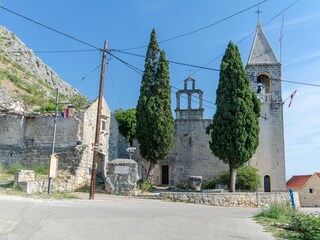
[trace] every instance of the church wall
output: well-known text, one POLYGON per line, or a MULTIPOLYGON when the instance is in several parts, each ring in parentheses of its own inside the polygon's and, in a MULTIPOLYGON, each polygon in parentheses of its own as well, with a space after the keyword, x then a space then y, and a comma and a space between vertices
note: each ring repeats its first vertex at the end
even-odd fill
MULTIPOLYGON (((202 176, 204 180, 208 180, 219 173, 229 166, 226 165, 216 157, 212 153, 209 147, 210 136, 205 133, 207 127, 211 122, 211 120, 198 119, 190 120, 175 120, 175 130, 174 134, 175 144, 168 158, 160 165, 169 165, 169 181, 170 185, 184 184, 189 178, 189 176, 202 176)), ((161 184, 161 172, 160 174, 160 182, 161 184)), ((161 171, 161 166, 159 170, 161 171)))

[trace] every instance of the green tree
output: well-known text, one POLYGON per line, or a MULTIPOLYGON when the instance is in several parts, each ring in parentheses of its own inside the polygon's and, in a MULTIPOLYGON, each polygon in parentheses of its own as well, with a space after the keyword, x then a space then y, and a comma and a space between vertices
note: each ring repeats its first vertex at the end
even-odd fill
MULTIPOLYGON (((243 166, 239 168, 238 167, 237 174, 236 185, 236 189, 244 190, 248 190, 252 191, 256 190, 256 185, 261 186, 261 178, 258 173, 258 169, 255 168, 250 166, 243 166)), ((214 178, 215 182, 226 184, 230 185, 230 174, 229 170, 226 169, 226 170, 216 177, 214 178)))
POLYGON ((86 96, 79 94, 75 95, 73 95, 73 96, 69 98, 70 103, 74 106, 76 110, 82 110, 89 106, 90 105, 90 101, 88 100, 86 96))
POLYGON ((213 154, 221 159, 224 163, 229 164, 230 178, 230 192, 234 192, 235 188, 237 169, 249 160, 255 152, 259 142, 259 131, 260 103, 255 95, 250 88, 249 79, 242 63, 239 51, 236 45, 230 42, 226 50, 221 63, 219 83, 217 91, 216 104, 217 109, 213 117, 213 123, 207 127, 207 133, 211 135, 210 148, 213 154))
POLYGON ((166 158, 173 146, 174 141, 173 137, 174 129, 174 122, 171 109, 171 92, 169 71, 168 62, 165 56, 165 52, 160 50, 157 42, 155 29, 153 29, 145 60, 145 69, 142 77, 139 100, 138 100, 136 116, 137 122, 137 138, 140 144, 140 153, 143 158, 150 162, 148 173, 148 178, 150 178, 150 174, 155 164, 166 158))
POLYGON ((132 109, 125 110, 119 109, 115 110, 114 115, 119 124, 118 128, 120 133, 123 135, 130 144, 132 147, 133 140, 136 136, 136 109, 132 108, 132 109))

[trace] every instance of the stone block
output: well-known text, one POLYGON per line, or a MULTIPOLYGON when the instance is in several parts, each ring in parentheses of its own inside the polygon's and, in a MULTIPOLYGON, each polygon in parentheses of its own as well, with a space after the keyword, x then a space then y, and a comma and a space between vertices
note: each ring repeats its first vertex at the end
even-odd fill
POLYGON ((135 194, 136 190, 136 183, 138 179, 138 164, 134 160, 128 159, 116 159, 109 163, 108 164, 108 169, 107 176, 105 179, 105 187, 106 191, 118 194, 124 194, 128 195, 135 194))
POLYGON ((190 187, 192 190, 201 191, 202 185, 202 176, 190 176, 189 179, 190 187))
POLYGON ((32 170, 20 170, 16 172, 15 175, 14 179, 14 183, 22 182, 26 182, 35 181, 35 172, 32 170))
POLYGON ((38 192, 38 188, 35 181, 32 181, 28 182, 18 182, 15 186, 19 188, 24 192, 28 193, 29 194, 38 192))

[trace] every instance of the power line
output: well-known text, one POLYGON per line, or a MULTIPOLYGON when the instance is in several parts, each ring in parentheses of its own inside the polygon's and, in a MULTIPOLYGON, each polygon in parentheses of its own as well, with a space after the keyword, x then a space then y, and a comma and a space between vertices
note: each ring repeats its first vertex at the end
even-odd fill
MULTIPOLYGON (((137 73, 142 76, 144 71, 141 70, 136 67, 135 67, 122 59, 121 59, 113 54, 112 55, 109 51, 109 54, 128 67, 137 73)), ((204 105, 204 104, 202 105, 206 107, 214 110, 216 108, 212 108, 211 106, 204 105)), ((214 103, 207 100, 202 99, 204 100, 203 101, 214 104, 215 105, 214 103)), ((193 102, 198 104, 200 103, 194 100, 190 100, 193 102)), ((188 99, 188 98, 182 95, 181 97, 182 97, 186 99, 188 99)), ((178 89, 176 87, 172 86, 170 87, 178 89)), ((172 89, 171 92, 175 94, 175 93, 172 89)), ((179 88, 178 90, 180 90, 179 88)))
POLYGON ((3 51, 6 53, 27 53, 31 52, 38 53, 73 53, 90 52, 95 52, 99 51, 100 53, 100 50, 84 49, 82 50, 39 50, 25 51, 21 50, 13 51, 3 51))
MULTIPOLYGON (((235 13, 229 16, 223 18, 213 23, 197 29, 189 32, 172 37, 161 41, 158 42, 160 43, 164 43, 173 40, 190 35, 206 29, 213 26, 218 24, 222 22, 238 15, 264 3, 268 1, 269 0, 266 0, 262 1, 249 7, 235 13)), ((144 48, 148 46, 149 45, 143 45, 145 46, 134 47, 130 48, 122 49, 120 50, 132 50, 144 48)))
POLYGON ((59 34, 71 39, 78 42, 96 49, 100 51, 103 51, 103 49, 97 47, 91 44, 79 39, 62 32, 46 25, 34 20, 30 18, 20 14, 14 11, 2 6, 0 6, 0 8, 13 14, 29 21, 36 24, 48 29, 59 34))
MULTIPOLYGON (((201 66, 187 63, 184 63, 176 61, 169 60, 167 59, 168 62, 173 64, 186 66, 191 67, 199 68, 207 70, 216 71, 220 71, 219 69, 206 67, 201 66)), ((112 51, 113 51, 125 54, 134 56, 144 58, 146 57, 140 54, 137 54, 123 51, 121 50, 115 49, 111 49, 110 48, 109 53, 112 51)))
MULTIPOLYGON (((270 19, 265 23, 261 26, 265 26, 266 25, 282 14, 298 2, 300 0, 297 0, 291 4, 280 12, 270 19)), ((256 32, 256 30, 254 30, 237 42, 236 41, 236 45, 240 44, 242 42, 246 39, 248 38, 256 32)), ((220 54, 212 60, 210 61, 206 64, 203 66, 205 67, 207 66, 222 56, 223 56, 223 53, 220 54)), ((191 75, 191 76, 197 73, 203 69, 197 69, 199 70, 195 70, 191 75)))
POLYGON ((76 85, 77 85, 85 79, 99 68, 101 68, 99 67, 103 64, 99 64, 99 65, 89 72, 76 83, 76 85))
MULTIPOLYGON (((197 68, 200 70, 204 69, 207 70, 216 71, 220 72, 220 69, 210 68, 200 66, 192 64, 177 62, 169 60, 166 60, 170 63, 182 65, 197 68)), ((316 84, 301 82, 292 81, 275 78, 271 78, 271 79, 279 81, 291 83, 296 84, 312 86, 316 87, 320 87, 320 85, 316 84)), ((145 58, 145 56, 138 54, 133 53, 125 52, 121 50, 114 49, 110 49, 108 53, 113 56, 116 56, 112 54, 109 52, 113 51, 139 57, 141 57, 145 58)), ((173 87, 177 86, 179 84, 185 80, 183 80, 174 86, 173 87)), ((140 70, 138 70, 142 72, 144 71, 140 70)), ((121 59, 121 61, 125 61, 123 60, 121 59)), ((256 77, 258 76, 254 76, 252 77, 256 77)), ((253 75, 248 75, 251 76, 253 75)))

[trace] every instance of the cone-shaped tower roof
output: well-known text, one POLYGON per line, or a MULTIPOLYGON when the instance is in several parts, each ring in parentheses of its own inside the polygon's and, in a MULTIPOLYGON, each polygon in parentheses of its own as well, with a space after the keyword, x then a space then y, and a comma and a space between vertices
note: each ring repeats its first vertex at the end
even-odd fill
POLYGON ((271 46, 266 37, 263 31, 261 26, 260 21, 258 23, 256 32, 253 44, 252 46, 247 64, 277 64, 279 63, 273 51, 271 46))

